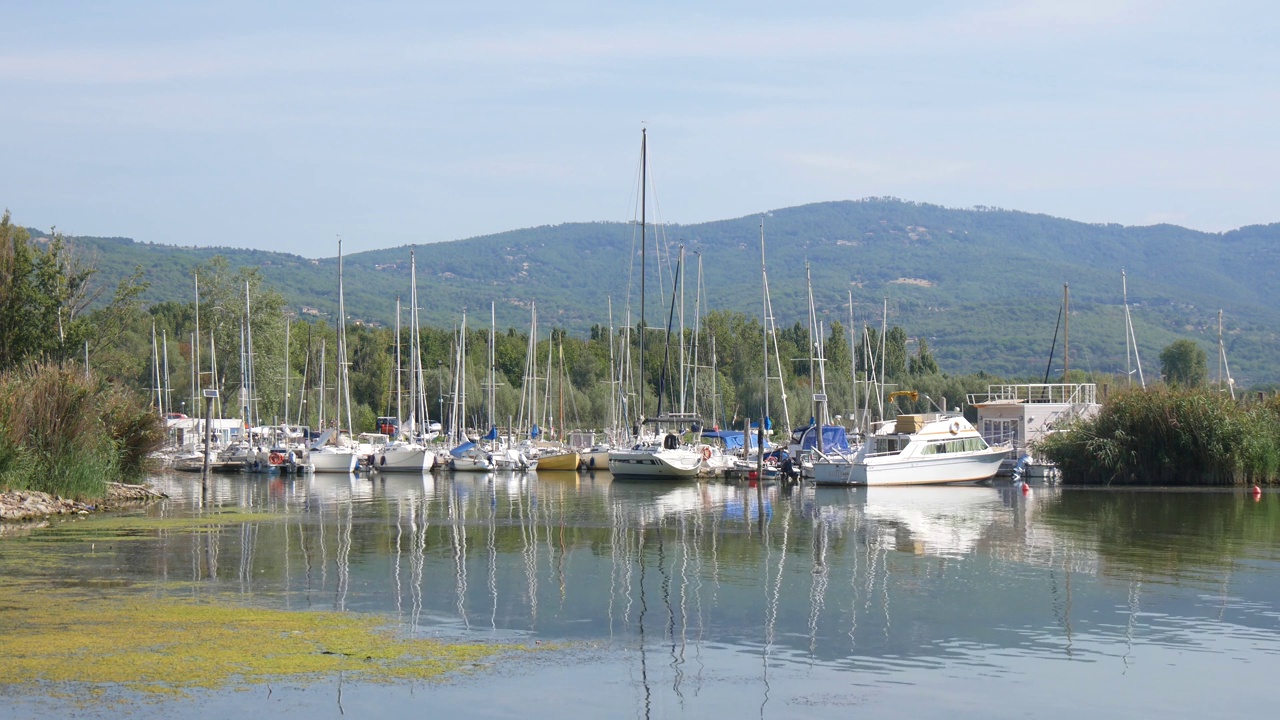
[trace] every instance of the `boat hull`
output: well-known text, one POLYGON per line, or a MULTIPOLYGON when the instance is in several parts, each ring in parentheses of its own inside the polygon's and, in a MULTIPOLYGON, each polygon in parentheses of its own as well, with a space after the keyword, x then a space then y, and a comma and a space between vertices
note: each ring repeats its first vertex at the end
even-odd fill
POLYGON ((591 450, 580 451, 579 455, 583 467, 594 470, 602 470, 608 468, 608 462, 609 450, 605 449, 595 449, 591 450))
POLYGON ((397 447, 393 448, 385 448, 375 455, 373 467, 380 472, 398 472, 419 474, 430 471, 434 464, 435 460, 434 454, 424 447, 397 447))
POLYGON ((942 457, 917 458, 909 460, 881 459, 876 458, 853 462, 844 482, 827 482, 821 484, 840 484, 862 486, 891 485, 921 485, 981 482, 994 477, 1007 453, 1007 449, 991 449, 942 457))
POLYGON ((665 480, 691 480, 696 478, 702 459, 701 454, 684 450, 666 450, 640 449, 638 450, 619 450, 611 451, 608 456, 608 468, 615 478, 665 480))
POLYGON ((334 452, 312 451, 310 455, 310 462, 314 472, 319 473, 338 473, 349 474, 354 473, 358 462, 358 456, 353 452, 334 452))
POLYGON ((551 455, 541 456, 537 459, 536 469, 540 471, 576 471, 580 463, 580 455, 576 452, 570 452, 568 453, 559 453, 551 455))
POLYGON ((487 458, 464 456, 466 457, 455 457, 450 462, 450 468, 456 472, 489 472, 494 470, 494 465, 487 458))

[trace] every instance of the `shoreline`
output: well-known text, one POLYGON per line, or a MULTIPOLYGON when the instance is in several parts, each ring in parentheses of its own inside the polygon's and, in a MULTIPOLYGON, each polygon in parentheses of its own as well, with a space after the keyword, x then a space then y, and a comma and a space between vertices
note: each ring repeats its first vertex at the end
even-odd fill
POLYGON ((46 525, 50 518, 58 516, 81 516, 161 499, 167 496, 144 485, 130 485, 119 483, 109 483, 104 497, 93 503, 72 500, 37 491, 6 491, 0 494, 0 528, 40 526, 46 525))

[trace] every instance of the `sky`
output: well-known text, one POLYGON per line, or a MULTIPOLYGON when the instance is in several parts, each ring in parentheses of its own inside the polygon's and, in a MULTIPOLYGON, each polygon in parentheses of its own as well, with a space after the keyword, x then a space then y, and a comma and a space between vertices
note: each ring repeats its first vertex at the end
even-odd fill
POLYGON ((634 219, 641 127, 648 131, 653 220, 686 224, 744 216, 813 202, 887 196, 954 207, 992 206, 1095 222, 1137 225, 1169 222, 1211 232, 1279 220, 1280 4, 1265 1, 1091 0, 613 2, 598 0, 430 2, 29 2, 15 0, 0 10, 0 202, 19 224, 76 235, 123 236, 146 242, 265 249, 332 258, 340 235, 346 252, 459 239, 532 226, 634 219))

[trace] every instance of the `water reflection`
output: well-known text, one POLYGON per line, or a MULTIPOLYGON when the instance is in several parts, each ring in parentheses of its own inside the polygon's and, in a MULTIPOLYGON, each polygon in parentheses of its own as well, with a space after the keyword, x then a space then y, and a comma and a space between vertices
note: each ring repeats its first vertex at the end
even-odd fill
MULTIPOLYGON (((1038 661, 1089 661, 1123 675, 1157 657, 1157 649, 1216 652, 1225 647, 1250 660, 1276 655, 1278 503, 1247 504, 1232 494, 1104 493, 1037 488, 1031 495, 1000 487, 782 489, 731 484, 613 483, 607 474, 495 474, 282 477, 269 479, 217 476, 207 496, 190 477, 166 476, 159 482, 172 499, 146 512, 158 516, 204 516, 233 511, 252 513, 244 521, 198 533, 158 532, 152 542, 120 544, 111 558, 95 562, 67 551, 63 560, 84 572, 122 572, 142 580, 189 565, 192 583, 173 593, 235 592, 287 608, 386 613, 412 634, 522 637, 598 644, 622 652, 638 715, 692 712, 705 694, 718 696, 729 667, 741 685, 734 702, 748 704, 760 715, 793 713, 799 678, 839 676, 850 688, 924 683, 932 670, 950 677, 1019 674, 1038 661)), ((52 530, 40 541, 70 549, 52 530)))

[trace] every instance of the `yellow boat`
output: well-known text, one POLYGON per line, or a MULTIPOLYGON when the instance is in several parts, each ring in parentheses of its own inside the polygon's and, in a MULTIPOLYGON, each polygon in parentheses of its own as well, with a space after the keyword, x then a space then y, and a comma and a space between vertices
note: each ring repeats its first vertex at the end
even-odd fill
POLYGON ((581 459, 578 451, 568 451, 566 452, 556 452, 551 454, 540 456, 537 460, 536 470, 559 471, 577 471, 581 459))

